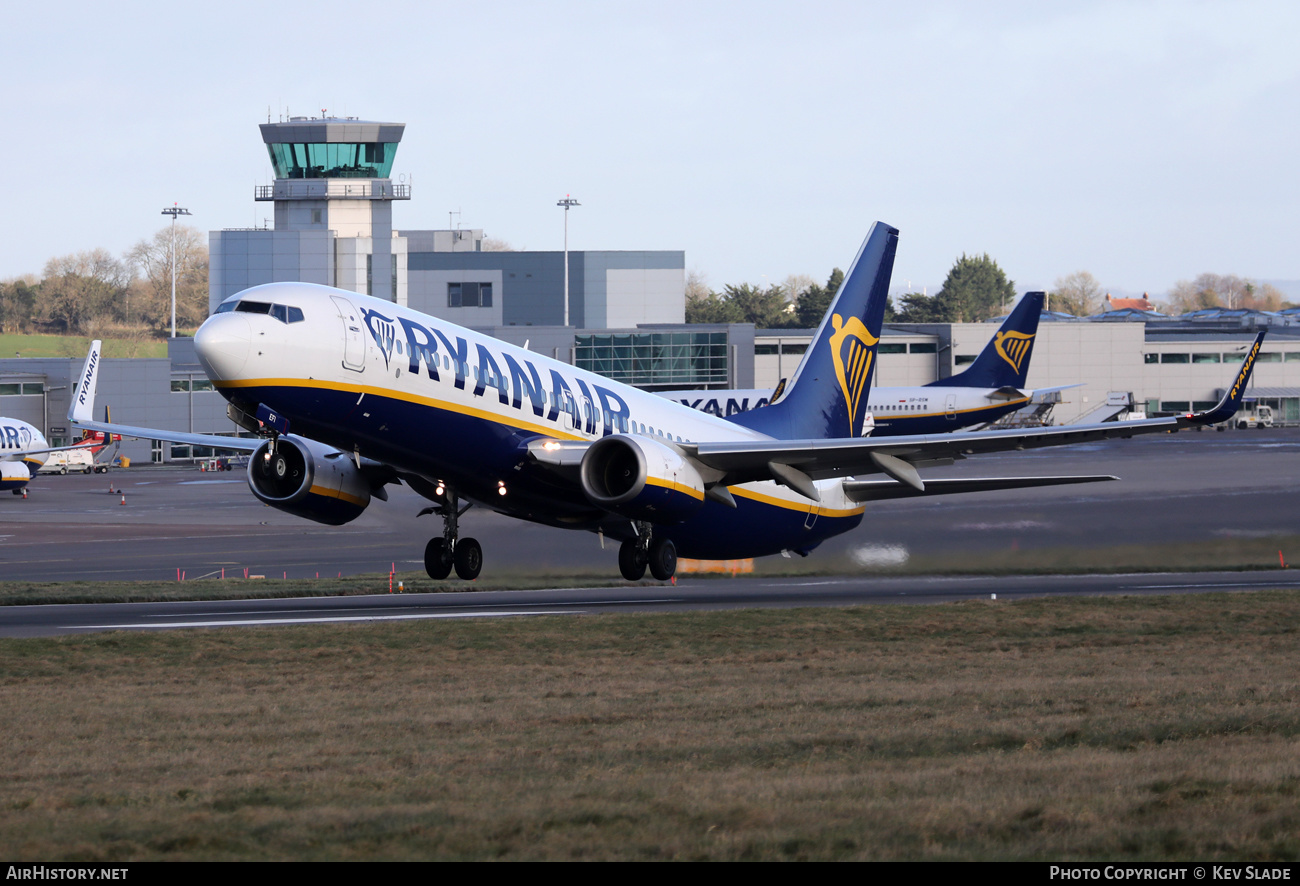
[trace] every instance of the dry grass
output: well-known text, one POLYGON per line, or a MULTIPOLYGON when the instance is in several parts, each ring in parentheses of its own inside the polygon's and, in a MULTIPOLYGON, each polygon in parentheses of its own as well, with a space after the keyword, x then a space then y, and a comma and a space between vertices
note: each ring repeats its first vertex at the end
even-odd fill
POLYGON ((0 855, 11 858, 69 859, 972 859, 1296 859, 1300 854, 1300 693, 1296 665, 1300 594, 1270 593, 964 604, 940 606, 553 618, 94 635, 0 643, 5 769, 0 781, 0 855))

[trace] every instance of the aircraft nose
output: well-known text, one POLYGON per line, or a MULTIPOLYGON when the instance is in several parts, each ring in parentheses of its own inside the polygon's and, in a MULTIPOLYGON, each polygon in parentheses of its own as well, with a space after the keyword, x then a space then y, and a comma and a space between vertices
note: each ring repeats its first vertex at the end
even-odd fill
POLYGON ((239 378, 246 365, 251 345, 252 333, 248 318, 234 312, 215 315, 204 322, 195 335, 195 348, 199 361, 211 379, 225 381, 239 378))

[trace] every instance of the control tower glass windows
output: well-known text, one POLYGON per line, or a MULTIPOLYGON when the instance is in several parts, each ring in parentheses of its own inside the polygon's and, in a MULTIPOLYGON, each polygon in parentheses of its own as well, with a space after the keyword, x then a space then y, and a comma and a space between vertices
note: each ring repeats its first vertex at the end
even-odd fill
POLYGON ((280 143, 266 145, 277 179, 334 178, 389 178, 398 143, 280 143))

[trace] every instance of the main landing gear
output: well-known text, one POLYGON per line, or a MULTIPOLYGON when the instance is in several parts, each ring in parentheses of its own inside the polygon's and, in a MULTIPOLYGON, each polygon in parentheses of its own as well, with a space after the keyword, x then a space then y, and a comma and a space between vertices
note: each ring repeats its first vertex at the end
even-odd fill
POLYGON ((648 567, 651 574, 656 580, 667 581, 674 576, 677 565, 677 557, 675 546, 671 540, 666 538, 654 539, 652 535, 652 524, 645 521, 633 521, 636 537, 623 542, 619 551, 619 565, 622 576, 629 581, 638 581, 643 578, 648 567))
POLYGON ((434 513, 443 517, 444 527, 442 536, 431 539, 426 546, 424 559, 426 571, 430 577, 436 580, 446 579, 454 567, 457 577, 467 581, 477 579, 483 564, 483 555, 480 543, 474 538, 459 539, 458 520, 473 504, 468 502, 462 507, 453 491, 443 488, 443 504, 422 510, 419 514, 434 513))

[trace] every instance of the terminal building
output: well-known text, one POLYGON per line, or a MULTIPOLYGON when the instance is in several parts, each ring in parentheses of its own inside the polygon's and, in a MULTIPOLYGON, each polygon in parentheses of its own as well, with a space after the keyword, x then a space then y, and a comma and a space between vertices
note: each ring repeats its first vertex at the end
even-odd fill
MULTIPOLYGON (((411 186, 392 170, 405 125, 353 119, 297 117, 259 127, 275 177, 273 184, 255 188, 254 199, 274 206, 274 227, 210 232, 209 310, 231 295, 261 283, 302 280, 391 300, 647 390, 772 388, 792 374, 812 338, 810 330, 756 330, 748 324, 685 325, 685 252, 570 250, 566 304, 564 251, 489 251, 481 229, 418 230, 395 226, 393 210, 412 199, 411 186)), ((1063 393, 1050 418, 1056 423, 1079 420, 1121 392, 1149 413, 1195 410, 1217 401, 1258 324, 1270 327, 1248 394, 1288 424, 1300 422, 1300 316, 1227 311, 1179 320, 1132 309, 1081 319, 1043 315, 1027 381, 1031 387, 1081 384, 1063 393)), ((97 402, 111 406, 114 420, 130 425, 232 435, 238 431, 195 359, 192 340, 173 339, 167 359, 103 359, 97 402)), ((876 385, 922 385, 960 371, 992 337, 996 323, 893 325, 881 335, 876 385)), ((77 437, 65 420, 83 358, 0 359, 0 415, 22 419, 42 429, 54 445, 77 437)), ((211 454, 185 446, 127 439, 120 450, 134 461, 183 461, 211 454)))

